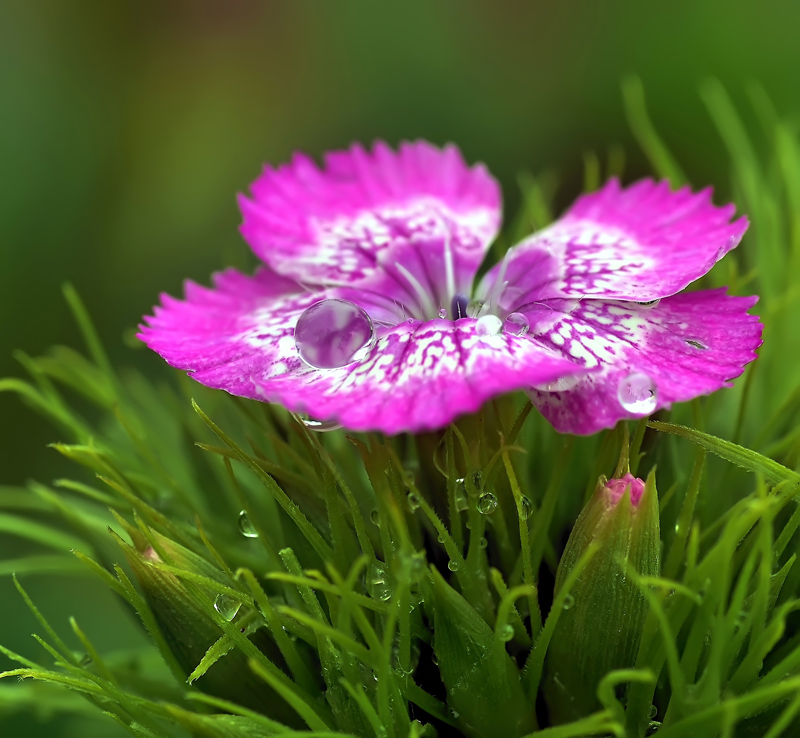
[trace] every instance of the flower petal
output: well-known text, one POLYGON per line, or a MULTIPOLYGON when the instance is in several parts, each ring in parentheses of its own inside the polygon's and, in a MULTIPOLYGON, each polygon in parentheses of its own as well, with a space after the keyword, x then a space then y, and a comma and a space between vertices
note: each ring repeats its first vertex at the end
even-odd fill
MULTIPOLYGON (((643 417, 660 408, 668 408, 673 402, 689 400, 732 384, 730 380, 740 375, 745 365, 756 358, 755 350, 761 343, 762 326, 757 316, 746 314, 758 298, 726 296, 723 289, 675 295, 650 308, 631 303, 590 300, 578 302, 554 301, 536 310, 548 310, 547 323, 550 327, 536 338, 548 346, 559 348, 569 357, 596 371, 579 379, 570 390, 548 392, 533 388, 529 393, 534 403, 558 431, 578 434, 589 434, 614 425, 618 420, 643 417), (552 317, 560 309, 560 316, 552 317)), ((545 323, 541 316, 531 315, 532 322, 545 323)))
MULTIPOLYGON (((296 285, 264 269, 251 279, 231 270, 215 277, 215 291, 189 285, 186 302, 166 296, 139 336, 172 365, 188 371, 200 383, 253 399, 279 402, 289 410, 306 413, 319 420, 336 420, 350 430, 374 430, 392 433, 440 428, 459 415, 477 410, 487 400, 499 394, 550 381, 564 375, 588 371, 555 351, 523 336, 485 333, 486 324, 472 319, 423 321, 409 320, 393 326, 383 326, 376 322, 376 338, 366 357, 340 368, 316 369, 301 361, 294 342, 294 329, 301 312, 322 298, 357 299, 357 290, 298 293, 296 285)), ((364 293, 359 304, 371 315, 380 314, 380 296, 364 293)))
POLYGON ((672 192, 668 183, 643 180, 625 189, 612 179, 600 191, 580 197, 563 217, 547 228, 525 240, 509 252, 506 265, 497 265, 485 281, 486 286, 499 278, 508 282, 508 289, 516 291, 511 299, 515 309, 528 302, 548 297, 592 297, 646 302, 675 294, 708 272, 714 264, 739 243, 748 225, 744 216, 733 222, 734 206, 715 207, 712 202, 710 189, 695 194, 687 187, 672 192), (531 268, 535 263, 539 265, 532 283, 531 268))
POLYGON ((310 158, 297 154, 290 163, 276 169, 268 166, 252 186, 252 199, 239 198, 243 216, 242 234, 258 256, 279 273, 306 284, 350 285, 375 271, 378 255, 385 249, 417 239, 440 241, 446 237, 454 250, 466 256, 476 271, 499 226, 501 205, 498 185, 482 164, 468 168, 455 145, 441 150, 425 142, 403 143, 397 152, 378 142, 371 153, 356 145, 349 150, 327 154, 322 170, 310 158))

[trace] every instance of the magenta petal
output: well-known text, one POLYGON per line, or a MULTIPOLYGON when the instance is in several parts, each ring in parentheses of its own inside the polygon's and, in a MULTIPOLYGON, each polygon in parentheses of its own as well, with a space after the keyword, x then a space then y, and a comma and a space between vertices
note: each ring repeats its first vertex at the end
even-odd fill
POLYGON ((153 316, 146 316, 138 337, 159 354, 172 366, 215 379, 204 384, 224 389, 233 394, 254 397, 253 376, 268 377, 296 370, 303 365, 296 352, 291 356, 289 350, 294 350, 294 326, 302 312, 324 297, 325 293, 306 293, 293 282, 262 268, 251 278, 231 269, 213 276, 215 289, 204 288, 189 281, 186 286, 186 300, 182 301, 167 295, 162 295, 162 305, 155 308, 153 316))
POLYGON ((589 300, 576 303, 565 301, 568 307, 558 318, 550 317, 547 330, 536 338, 548 346, 561 349, 566 356, 595 371, 559 391, 532 389, 529 393, 534 403, 558 431, 579 434, 589 434, 615 425, 618 420, 643 417, 674 402, 686 401, 732 384, 729 380, 741 375, 745 365, 756 358, 755 350, 761 343, 762 326, 757 317, 746 312, 758 298, 728 296, 720 289, 682 294, 668 298, 649 308, 630 303, 589 300))
MULTIPOLYGON (((486 331, 487 322, 470 319, 420 321, 408 320, 392 327, 376 323, 375 340, 360 359, 339 368, 314 368, 300 359, 293 334, 300 314, 323 298, 359 300, 358 290, 298 294, 296 285, 264 269, 251 279, 231 270, 215 277, 216 290, 189 285, 185 302, 166 296, 139 336, 173 366, 186 370, 202 384, 254 399, 278 402, 292 411, 303 412, 319 420, 335 420, 350 430, 375 430, 390 433, 431 430, 442 427, 461 414, 476 411, 487 400, 497 395, 587 370, 553 350, 527 338, 486 331)), ((380 297, 366 293, 359 304, 373 316, 380 313, 380 297)))
POLYGON ((375 271, 378 255, 389 247, 415 242, 448 239, 454 251, 465 253, 476 270, 500 224, 500 194, 496 182, 482 165, 468 168, 456 147, 437 148, 425 142, 403 143, 397 152, 378 142, 371 153, 359 146, 327 155, 322 170, 306 156, 296 155, 290 163, 276 169, 268 166, 252 186, 252 198, 240 197, 243 216, 242 234, 256 254, 277 272, 305 284, 350 285, 375 271))
POLYGON ((600 191, 580 197, 563 217, 549 227, 525 240, 508 253, 509 290, 520 280, 519 293, 532 293, 526 263, 555 261, 556 267, 537 279, 534 299, 557 297, 619 299, 646 302, 675 294, 708 272, 714 264, 739 243, 748 225, 744 216, 733 222, 734 206, 715 207, 712 202, 710 189, 695 194, 687 187, 672 192, 667 182, 641 181, 623 190, 616 180, 610 180, 600 191))

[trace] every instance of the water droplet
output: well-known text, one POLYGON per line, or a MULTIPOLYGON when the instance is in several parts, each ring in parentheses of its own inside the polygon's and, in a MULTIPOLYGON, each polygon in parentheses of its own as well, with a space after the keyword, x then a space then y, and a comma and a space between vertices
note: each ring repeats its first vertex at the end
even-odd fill
POLYGON ((478 501, 478 508, 479 512, 485 515, 493 513, 496 509, 498 504, 497 499, 492 493, 486 493, 481 495, 478 501))
POLYGON ((480 549, 485 549, 488 545, 488 541, 486 537, 481 537, 479 544, 480 549))
POLYGON ((660 302, 660 297, 659 299, 649 300, 651 301, 638 302, 634 303, 641 307, 648 308, 648 309, 655 308, 660 302))
POLYGON ((239 514, 238 521, 238 526, 242 535, 249 538, 256 538, 260 535, 253 525, 249 518, 246 511, 242 510, 239 514))
POLYGON ((301 418, 303 425, 310 430, 317 432, 328 432, 341 429, 342 425, 334 420, 328 420, 322 421, 309 418, 301 418))
POLYGON ((504 624, 498 631, 498 635, 501 640, 505 642, 509 641, 513 638, 514 634, 514 627, 508 624, 504 624))
POLYGON ((568 376, 561 377, 552 382, 536 385, 534 385, 534 389, 544 392, 552 393, 559 392, 565 392, 570 390, 578 384, 580 378, 570 375, 568 376))
POLYGON ((528 319, 523 313, 515 312, 508 315, 505 320, 503 328, 504 333, 521 337, 528 333, 530 326, 528 319))
POLYGON ((457 571, 459 568, 459 563, 456 561, 452 560, 448 562, 448 569, 453 572, 457 571))
POLYGON ((376 525, 376 526, 380 524, 380 517, 379 512, 376 508, 371 511, 370 516, 371 521, 376 525))
POLYGON ((469 507, 468 498, 466 494, 464 485, 460 484, 456 489, 454 502, 456 511, 461 512, 468 510, 469 507))
POLYGON ((447 310, 444 308, 440 308, 438 311, 438 317, 441 319, 446 319, 448 314, 447 310))
POLYGON ((477 336, 483 339, 499 335, 502 332, 503 324, 498 316, 489 314, 478 318, 475 328, 475 332, 477 336))
POLYGON ((620 380, 617 392, 618 399, 623 409, 633 414, 640 415, 648 415, 656 409, 657 403, 657 388, 652 379, 644 373, 634 372, 620 380))
POLYGON ((482 488, 483 482, 483 471, 479 470, 474 470, 470 476, 471 485, 467 485, 467 489, 470 494, 480 494, 482 488))
POLYGON ((458 719, 460 715, 456 710, 452 709, 450 710, 451 714, 454 719, 458 719))
POLYGON ((474 299, 469 301, 466 308, 466 313, 467 317, 477 318, 481 315, 484 310, 485 306, 485 302, 481 300, 474 299))
POLYGON ((390 599, 393 592, 391 584, 386 571, 385 565, 380 562, 373 562, 368 569, 366 583, 367 591, 372 598, 381 601, 386 601, 390 599))
POLYGON ((572 608, 575 604, 575 600, 574 596, 570 593, 568 593, 563 601, 562 607, 564 610, 568 610, 572 608))
POLYGON ((434 665, 438 666, 439 664, 438 657, 435 652, 431 654, 431 660, 434 665))
POLYGON ((373 326, 368 314, 360 307, 348 301, 339 299, 325 299, 307 308, 299 317, 295 329, 294 337, 299 356, 307 364, 315 368, 339 368, 364 358, 368 353, 374 338, 373 326))
POLYGON ((407 499, 408 505, 411 511, 414 512, 421 506, 421 500, 419 494, 415 492, 408 492, 407 499))
POLYGON ((655 705, 651 705, 648 715, 648 718, 651 720, 655 718, 657 714, 657 708, 655 705))
POLYGON ((214 609, 226 620, 231 622, 238 612, 242 603, 224 594, 218 594, 214 601, 214 609))
POLYGON ((693 339, 686 339, 686 343, 690 346, 697 349, 703 350, 707 350, 708 347, 701 342, 693 339))
POLYGON ((444 535, 440 534, 437 537, 437 541, 441 544, 443 544, 445 540, 444 535))
POLYGON ((529 518, 533 511, 533 504, 529 497, 523 495, 520 500, 520 517, 525 520, 529 518))
POLYGON ((712 640, 710 632, 706 632, 704 636, 704 644, 706 647, 710 647, 712 640))

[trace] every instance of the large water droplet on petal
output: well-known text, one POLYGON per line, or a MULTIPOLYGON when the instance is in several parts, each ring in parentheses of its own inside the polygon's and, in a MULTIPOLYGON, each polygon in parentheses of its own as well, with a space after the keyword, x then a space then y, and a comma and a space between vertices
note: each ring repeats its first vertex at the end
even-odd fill
POLYGON ((315 368, 339 368, 364 358, 371 347, 374 337, 373 325, 367 313, 360 307, 348 301, 339 299, 326 299, 312 305, 301 314, 296 324, 294 337, 299 356, 306 363, 315 368))
POLYGON ((655 409, 657 404, 657 389, 655 384, 649 376, 640 372, 634 372, 621 379, 618 386, 617 395, 619 402, 624 409, 632 414, 645 415, 652 413, 655 409))
POLYGON ((503 323, 497 315, 486 315, 479 318, 477 321, 475 329, 476 335, 481 338, 485 338, 498 335, 502 333, 503 323))
POLYGON ((528 333, 530 326, 528 319, 524 314, 515 311, 507 316, 504 323, 504 333, 516 336, 523 336, 528 333))
POLYGON ((538 385, 534 385, 534 389, 544 392, 552 393, 569 391, 575 387, 579 382, 579 378, 575 376, 570 375, 556 379, 555 381, 538 385))

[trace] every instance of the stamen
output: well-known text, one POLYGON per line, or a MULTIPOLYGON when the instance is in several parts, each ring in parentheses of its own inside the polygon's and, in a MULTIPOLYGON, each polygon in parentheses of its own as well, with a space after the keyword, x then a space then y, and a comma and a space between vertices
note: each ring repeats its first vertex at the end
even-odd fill
POLYGON ((453 253, 451 243, 451 231, 445 220, 441 216, 437 211, 436 216, 439 222, 445 231, 444 248, 445 273, 447 289, 447 297, 451 298, 456 295, 455 273, 453 253))
POLYGON ((433 302, 431 295, 427 292, 418 280, 402 264, 395 263, 396 269, 401 273, 416 292, 418 305, 422 311, 422 315, 429 318, 437 315, 437 309, 433 302))
POLYGON ((512 250, 508 249, 500 265, 500 268, 496 279, 489 290, 486 296, 485 301, 488 310, 494 310, 496 306, 496 301, 499 301, 509 282, 505 278, 506 273, 510 259, 509 256, 512 250))

